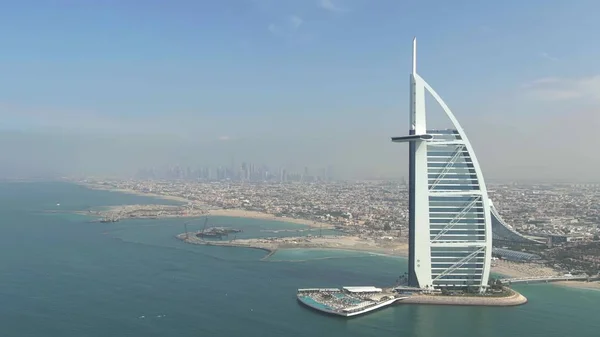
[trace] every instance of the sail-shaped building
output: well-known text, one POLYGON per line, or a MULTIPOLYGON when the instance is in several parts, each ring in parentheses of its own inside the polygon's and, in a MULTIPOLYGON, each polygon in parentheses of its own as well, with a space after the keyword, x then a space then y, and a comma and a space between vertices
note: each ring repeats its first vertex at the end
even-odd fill
MULTIPOLYGON (((408 287, 396 287, 394 292, 371 286, 334 288, 312 288, 298 289, 297 300, 309 307, 326 313, 348 317, 367 313, 400 301, 407 303, 461 303, 460 299, 454 298, 449 301, 443 296, 421 302, 422 297, 407 295, 416 291, 427 293, 432 290, 455 289, 485 292, 490 274, 492 251, 492 241, 494 237, 511 242, 527 243, 533 241, 517 232, 503 221, 489 198, 482 172, 470 142, 450 109, 433 89, 416 71, 416 38, 413 42, 413 64, 410 79, 410 128, 408 136, 392 137, 392 142, 409 142, 409 264, 408 287), (428 129, 425 105, 427 92, 437 102, 452 125, 451 129, 428 129)), ((473 305, 517 305, 525 303, 528 299, 512 292, 509 298, 504 297, 496 304, 487 297, 470 297, 464 302, 473 305)))
POLYGON ((426 289, 440 289, 450 287, 471 287, 484 291, 488 283, 491 263, 492 243, 492 235, 491 206, 482 172, 470 142, 451 110, 434 90, 417 72, 416 38, 413 42, 413 55, 412 72, 410 76, 410 126, 409 135, 401 137, 393 137, 392 142, 409 142, 409 265, 408 286, 426 289), (453 126, 453 129, 433 130, 427 128, 426 110, 425 103, 426 93, 429 93, 441 108, 453 126))

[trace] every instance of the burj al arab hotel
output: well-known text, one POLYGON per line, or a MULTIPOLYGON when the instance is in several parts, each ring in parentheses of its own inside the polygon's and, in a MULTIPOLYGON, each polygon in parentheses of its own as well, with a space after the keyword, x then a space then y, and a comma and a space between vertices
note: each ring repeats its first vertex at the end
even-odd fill
POLYGON ((408 286, 426 289, 441 289, 451 287, 471 287, 484 291, 488 283, 491 265, 492 243, 492 230, 491 205, 482 172, 470 142, 451 110, 435 91, 417 72, 416 39, 413 43, 412 73, 410 77, 410 126, 409 135, 401 137, 393 137, 392 142, 409 142, 409 261, 408 286), (427 128, 426 109, 425 104, 426 92, 439 104, 453 126, 452 129, 435 130, 427 128))

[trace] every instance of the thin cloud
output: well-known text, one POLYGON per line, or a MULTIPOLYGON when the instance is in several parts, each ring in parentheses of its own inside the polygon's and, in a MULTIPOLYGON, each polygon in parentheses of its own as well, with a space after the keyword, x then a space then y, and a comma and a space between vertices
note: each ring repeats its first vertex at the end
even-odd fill
POLYGON ((337 13, 346 11, 347 10, 339 6, 331 0, 319 0, 318 2, 318 6, 323 9, 331 12, 335 12, 337 13))
POLYGON ((267 28, 271 34, 272 33, 274 35, 280 35, 280 30, 279 26, 278 26, 273 23, 271 23, 267 28))
POLYGON ((302 18, 296 15, 292 15, 282 22, 278 24, 274 23, 269 24, 267 28, 270 33, 276 36, 288 38, 291 37, 299 31, 304 22, 302 18))
POLYGON ((304 22, 303 19, 297 16, 294 15, 289 18, 289 21, 293 30, 298 30, 303 23, 304 22))
POLYGON ((578 78, 567 78, 549 77, 537 79, 529 82, 522 85, 528 96, 538 100, 551 101, 561 101, 577 99, 582 100, 592 101, 597 103, 600 102, 600 75, 578 78))
POLYGON ((222 135, 228 133, 231 128, 227 123, 227 119, 213 118, 212 123, 203 123, 204 116, 200 117, 196 114, 183 111, 166 111, 161 114, 152 116, 144 115, 121 115, 111 114, 101 110, 71 109, 52 107, 23 105, 0 101, 0 118, 6 122, 0 125, 0 131, 8 129, 37 131, 42 130, 56 130, 67 133, 98 133, 121 134, 169 135, 182 139, 187 138, 211 140, 217 139, 222 135), (180 123, 184 118, 188 123, 180 123), (179 118, 172 118, 173 114, 179 118))
POLYGON ((529 92, 530 97, 534 98, 538 100, 549 101, 562 101, 583 98, 582 93, 573 90, 557 89, 545 88, 547 89, 539 89, 533 90, 529 92))
POLYGON ((535 80, 522 84, 523 89, 524 88, 531 88, 545 85, 558 83, 562 80, 556 77, 545 77, 543 78, 535 79, 535 80))
POLYGON ((540 52, 540 57, 541 57, 548 60, 553 61, 559 61, 559 59, 551 55, 546 52, 542 52, 541 54, 540 52))

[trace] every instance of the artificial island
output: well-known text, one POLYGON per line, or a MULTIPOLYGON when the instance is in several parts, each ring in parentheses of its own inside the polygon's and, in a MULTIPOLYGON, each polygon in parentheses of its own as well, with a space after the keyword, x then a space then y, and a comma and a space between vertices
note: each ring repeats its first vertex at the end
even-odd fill
POLYGON ((492 218, 498 221, 492 208, 481 169, 467 136, 452 112, 438 94, 417 72, 416 38, 413 43, 412 71, 410 81, 409 135, 391 138, 393 142, 409 143, 409 268, 403 284, 388 290, 372 287, 344 287, 340 289, 299 289, 297 297, 300 302, 314 309, 333 314, 348 316, 363 314, 397 302, 408 303, 483 305, 517 305, 527 303, 527 298, 501 285, 489 284, 492 255, 492 218), (448 129, 428 128, 426 116, 426 94, 430 94, 441 107, 452 127, 448 129))

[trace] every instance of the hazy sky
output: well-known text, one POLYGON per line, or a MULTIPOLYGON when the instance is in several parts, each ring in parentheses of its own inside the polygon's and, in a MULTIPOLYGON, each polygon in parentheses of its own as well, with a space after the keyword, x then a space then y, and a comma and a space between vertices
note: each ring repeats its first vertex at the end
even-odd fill
MULTIPOLYGON (((600 26, 600 2, 593 0, 419 1, 391 0, 177 0, 33 1, 0 1, 0 174, 34 172, 128 173, 140 167, 229 163, 230 159, 293 167, 333 165, 337 172, 362 176, 401 176, 407 173, 407 145, 391 144, 388 137, 407 133, 408 83, 412 36, 419 37, 419 71, 449 105, 469 135, 488 179, 530 179, 599 180, 600 154, 600 43, 596 42, 600 26)), ((440 110, 429 104, 431 117, 440 110)))

